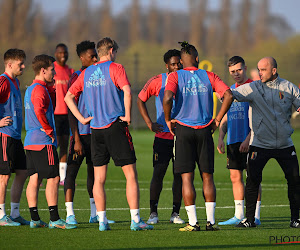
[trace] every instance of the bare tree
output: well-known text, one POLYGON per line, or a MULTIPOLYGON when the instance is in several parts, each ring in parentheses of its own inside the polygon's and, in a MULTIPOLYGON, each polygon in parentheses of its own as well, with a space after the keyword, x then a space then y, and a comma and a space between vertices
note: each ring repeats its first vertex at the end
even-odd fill
POLYGON ((157 41, 157 37, 158 19, 158 15, 157 10, 155 4, 155 0, 151 0, 151 3, 150 10, 148 14, 147 24, 148 30, 148 41, 152 43, 156 43, 157 41))
MULTIPOLYGON (((164 47, 169 47, 171 46, 172 26, 172 12, 169 11, 171 10, 167 10, 164 12, 163 19, 163 33, 162 31, 163 39, 162 38, 164 47)), ((170 1, 168 0, 167 0, 168 6, 170 1)))
POLYGON ((208 28, 208 30, 206 36, 206 40, 207 48, 206 50, 208 55, 217 55, 218 53, 219 52, 215 49, 218 47, 218 41, 217 37, 218 33, 218 18, 216 17, 212 17, 212 20, 208 28))
POLYGON ((241 5, 241 10, 240 21, 238 27, 237 26, 238 34, 237 33, 238 38, 237 41, 239 41, 238 48, 243 51, 251 46, 251 32, 252 34, 251 22, 250 18, 252 3, 251 5, 251 0, 243 0, 242 4, 241 5))
POLYGON ((190 0, 189 2, 190 12, 189 10, 190 16, 190 31, 189 40, 191 44, 193 44, 198 47, 199 46, 204 52, 205 50, 205 40, 204 36, 205 30, 205 20, 207 12, 207 0, 190 0))
POLYGON ((230 26, 231 14, 230 12, 231 8, 231 0, 223 0, 222 2, 220 14, 220 36, 218 40, 219 41, 218 46, 218 51, 227 53, 229 48, 229 41, 231 30, 230 26))
POLYGON ((254 38, 255 44, 257 44, 267 39, 270 35, 270 31, 268 30, 269 10, 269 1, 267 0, 262 0, 260 1, 259 2, 258 10, 257 14, 258 14, 256 19, 254 33, 254 38))
POLYGON ((15 41, 20 44, 23 44, 20 46, 25 47, 27 47, 30 43, 30 41, 28 45, 28 39, 32 39, 27 36, 27 32, 32 28, 28 26, 28 22, 30 18, 30 13, 32 5, 32 0, 23 0, 17 2, 16 10, 13 25, 13 41, 15 41))
POLYGON ((141 31, 140 30, 140 14, 139 1, 137 0, 133 0, 132 4, 131 17, 130 16, 129 31, 130 36, 129 38, 130 40, 130 44, 133 44, 139 40, 140 40, 141 31))
POLYGON ((48 48, 47 44, 48 42, 46 38, 46 34, 44 32, 44 23, 43 14, 39 3, 37 5, 32 15, 31 20, 31 28, 32 28, 30 32, 31 36, 31 42, 33 46, 31 46, 32 49, 40 51, 44 51, 43 53, 47 53, 48 52, 44 50, 47 50, 48 48))
POLYGON ((14 25, 14 20, 16 12, 17 0, 2 0, 1 4, 0 15, 1 31, 0 36, 1 42, 4 46, 11 42, 12 42, 14 25))
POLYGON ((101 9, 103 10, 99 13, 101 13, 100 32, 101 36, 106 37, 110 37, 114 38, 115 35, 114 22, 111 11, 111 1, 109 0, 102 0, 102 5, 103 5, 101 9))
POLYGON ((88 20, 87 15, 88 17, 88 1, 82 0, 71 0, 71 4, 69 9, 68 18, 68 27, 66 31, 68 34, 68 42, 70 46, 75 47, 75 44, 87 39, 89 31, 89 25, 87 21, 88 20))

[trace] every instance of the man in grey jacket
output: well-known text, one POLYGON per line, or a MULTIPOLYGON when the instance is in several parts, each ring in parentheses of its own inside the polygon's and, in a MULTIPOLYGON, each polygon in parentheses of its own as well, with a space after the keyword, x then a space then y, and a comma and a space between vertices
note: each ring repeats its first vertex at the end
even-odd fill
POLYGON ((291 137, 293 130, 290 124, 290 121, 293 105, 298 112, 300 109, 300 92, 297 86, 286 80, 279 77, 277 71, 277 64, 275 59, 271 57, 264 57, 258 63, 259 76, 261 80, 252 82, 232 90, 234 98, 242 102, 249 102, 250 107, 249 112, 250 127, 251 129, 250 147, 248 157, 246 192, 245 196, 246 200, 246 218, 237 225, 237 227, 255 227, 254 218, 259 186, 262 180, 262 171, 268 160, 272 158, 276 159, 283 171, 287 180, 288 188, 288 196, 290 204, 291 216, 290 228, 300 228, 299 212, 300 202, 300 188, 299 165, 295 149, 291 137))

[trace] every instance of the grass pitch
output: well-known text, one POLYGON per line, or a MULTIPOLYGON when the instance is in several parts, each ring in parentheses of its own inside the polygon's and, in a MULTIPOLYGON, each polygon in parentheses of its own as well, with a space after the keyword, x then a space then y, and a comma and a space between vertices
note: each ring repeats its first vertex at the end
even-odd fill
MULTIPOLYGON (((164 180, 164 188, 161 194, 158 210, 160 221, 152 231, 130 232, 130 215, 125 194, 125 180, 122 170, 110 163, 106 185, 107 199, 107 217, 117 222, 111 226, 111 231, 102 232, 98 231, 98 224, 89 224, 89 198, 86 189, 86 167, 83 163, 76 181, 77 185, 74 203, 76 217, 79 224, 76 230, 62 230, 42 228, 38 229, 31 229, 27 226, 13 227, 0 227, 0 249, 144 249, 220 249, 245 248, 268 249, 274 246, 288 248, 299 248, 299 244, 273 244, 283 242, 300 242, 300 230, 289 228, 290 213, 287 196, 287 187, 283 172, 275 160, 270 160, 263 171, 261 217, 262 225, 257 228, 241 229, 230 226, 222 226, 220 231, 212 232, 205 232, 206 217, 204 201, 202 195, 202 183, 197 169, 195 180, 195 185, 198 195, 196 200, 198 221, 201 227, 201 232, 179 232, 178 229, 183 226, 169 223, 172 206, 172 171, 170 165, 164 180)), ((152 174, 152 147, 154 135, 149 131, 131 131, 138 161, 137 166, 139 176, 141 215, 146 222, 149 215, 149 187, 152 174)), ((234 205, 229 172, 226 168, 226 156, 218 154, 215 149, 215 173, 214 177, 217 190, 217 205, 215 217, 217 222, 229 219, 234 215, 234 205)), ((49 215, 44 192, 45 182, 41 189, 39 199, 39 210, 42 221, 49 222, 49 215)), ((30 216, 24 191, 21 202, 21 215, 30 220, 30 216)), ((65 219, 65 211, 63 189, 60 186, 59 203, 60 216, 65 219)), ((293 139, 296 149, 300 151, 300 130, 294 132, 293 139)), ((184 206, 182 201, 181 218, 188 221, 184 206)), ((10 199, 8 194, 6 201, 6 210, 9 215, 10 199)), ((215 142, 218 135, 216 133, 215 142)))

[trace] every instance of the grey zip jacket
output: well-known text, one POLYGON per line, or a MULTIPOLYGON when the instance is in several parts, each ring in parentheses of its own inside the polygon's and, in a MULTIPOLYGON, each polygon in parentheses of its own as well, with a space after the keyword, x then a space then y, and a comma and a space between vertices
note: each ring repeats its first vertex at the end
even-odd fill
POLYGON ((275 80, 264 83, 260 81, 254 81, 250 83, 242 85, 237 88, 232 90, 233 96, 237 101, 244 102, 249 102, 249 123, 251 131, 250 145, 267 149, 281 149, 293 146, 291 136, 294 131, 290 124, 290 120, 292 112, 292 104, 299 113, 300 107, 300 93, 299 88, 292 83, 284 79, 277 77, 275 80))

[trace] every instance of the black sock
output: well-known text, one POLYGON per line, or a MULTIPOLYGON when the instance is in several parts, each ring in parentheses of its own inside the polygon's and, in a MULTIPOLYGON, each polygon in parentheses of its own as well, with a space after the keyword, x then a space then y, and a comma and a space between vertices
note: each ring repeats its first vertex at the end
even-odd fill
POLYGON ((38 212, 38 211, 37 207, 33 207, 29 208, 31 216, 31 219, 34 221, 39 221, 40 219, 38 212))
POLYGON ((175 213, 179 214, 180 209, 181 205, 181 202, 173 202, 173 208, 172 215, 175 211, 175 213))
POLYGON ((57 205, 55 206, 49 206, 50 218, 51 221, 56 221, 60 219, 58 212, 58 207, 57 205))
POLYGON ((150 213, 154 212, 157 213, 158 200, 150 200, 150 213))

